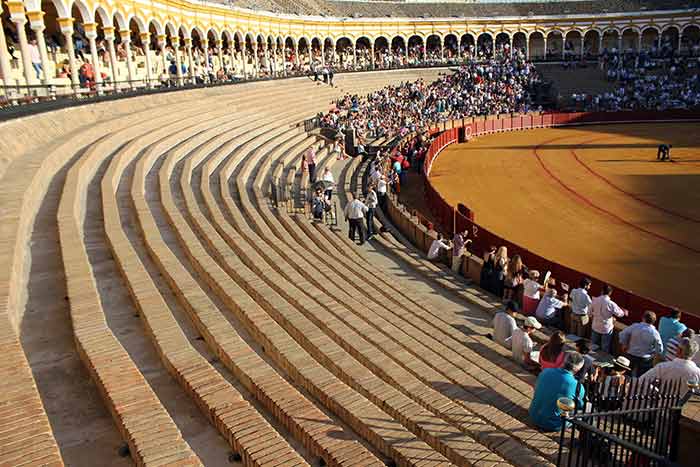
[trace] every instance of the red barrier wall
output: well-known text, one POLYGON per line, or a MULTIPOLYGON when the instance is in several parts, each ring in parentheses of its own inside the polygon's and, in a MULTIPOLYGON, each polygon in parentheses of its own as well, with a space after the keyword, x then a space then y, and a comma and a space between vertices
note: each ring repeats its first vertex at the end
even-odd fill
MULTIPOLYGON (((668 111, 664 112, 591 112, 534 114, 467 119, 455 121, 454 128, 440 133, 430 147, 424 160, 423 172, 426 179, 425 188, 426 201, 436 219, 444 226, 454 231, 469 230, 472 241, 471 251, 481 257, 490 246, 506 246, 510 252, 518 252, 528 268, 543 271, 549 270, 558 281, 561 290, 561 283, 569 284, 570 289, 577 287, 581 278, 587 276, 593 281, 592 290, 597 295, 602 288, 604 282, 587 274, 548 260, 489 231, 478 224, 478 214, 470 210, 472 220, 460 213, 442 198, 430 182, 429 176, 433 161, 446 146, 457 141, 460 126, 465 127, 465 133, 473 137, 498 131, 507 131, 518 129, 604 123, 624 123, 664 121, 695 120, 700 119, 700 112, 688 111, 668 111)), ((623 321, 628 324, 639 320, 645 310, 654 310, 659 316, 667 314, 669 306, 611 284, 615 288, 614 299, 620 306, 629 310, 631 315, 623 321)), ((683 321, 689 326, 695 329, 700 328, 700 317, 685 313, 683 321)))

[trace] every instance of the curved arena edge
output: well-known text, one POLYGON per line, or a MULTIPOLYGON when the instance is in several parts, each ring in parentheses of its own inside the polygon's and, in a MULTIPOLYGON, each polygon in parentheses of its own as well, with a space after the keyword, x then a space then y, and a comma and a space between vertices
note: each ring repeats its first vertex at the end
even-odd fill
MULTIPOLYGON (((587 125, 645 123, 692 122, 700 121, 700 114, 696 111, 682 111, 640 112, 626 111, 620 112, 549 113, 526 115, 501 115, 459 120, 445 123, 442 129, 435 128, 431 131, 438 136, 431 146, 424 162, 423 171, 428 208, 435 216, 442 226, 451 229, 451 232, 467 230, 473 235, 472 249, 476 255, 482 256, 490 245, 504 245, 511 251, 516 251, 520 253, 525 263, 532 268, 550 272, 558 281, 568 284, 577 284, 582 276, 591 277, 595 291, 600 289, 605 282, 583 271, 578 271, 559 263, 547 259, 488 230, 478 223, 478 212, 473 212, 467 205, 459 209, 446 201, 430 182, 430 174, 433 163, 446 147, 457 142, 467 142, 470 138, 500 132, 526 130, 534 128, 546 128, 587 125)), ((615 300, 621 306, 631 312, 624 322, 628 324, 638 321, 646 310, 669 310, 669 306, 650 297, 610 284, 616 289, 615 300)), ((693 328, 700 327, 700 317, 690 313, 684 313, 684 320, 693 328)))

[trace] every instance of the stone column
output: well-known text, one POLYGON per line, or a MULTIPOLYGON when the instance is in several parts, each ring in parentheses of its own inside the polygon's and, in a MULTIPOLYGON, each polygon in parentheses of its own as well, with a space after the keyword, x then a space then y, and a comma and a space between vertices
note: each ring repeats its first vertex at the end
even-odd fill
POLYGON ((253 54, 254 62, 253 60, 254 70, 254 76, 255 78, 259 78, 260 74, 260 67, 258 53, 259 55, 259 44, 257 38, 256 38, 253 49, 253 54))
POLYGON ((356 69, 357 67, 357 55, 356 46, 357 45, 353 44, 353 68, 356 69))
MULTIPOLYGON (((223 51, 223 40, 219 38, 216 42, 217 49, 218 53, 219 65, 221 69, 225 71, 226 67, 225 67, 223 51)), ((216 70, 215 73, 216 75, 216 70)))
POLYGON ((99 61, 96 44, 97 33, 96 29, 97 27, 96 23, 83 23, 84 30, 88 39, 95 78, 96 88, 98 92, 101 92, 102 79, 101 74, 101 68, 99 61))
POLYGON ((408 39, 405 39, 404 41, 405 49, 404 47, 405 57, 405 62, 406 60, 405 66, 408 66, 409 64, 409 50, 408 39))
POLYGON ((184 39, 188 63, 188 76, 191 83, 195 83, 195 77, 193 68, 192 45, 192 40, 189 36, 184 39))
POLYGON ((622 51, 623 45, 622 34, 619 34, 618 37, 618 54, 622 54, 623 50, 622 51))
POLYGON ((580 56, 581 60, 584 60, 585 56, 585 38, 583 34, 581 34, 580 43, 580 56))
POLYGON ((599 42, 598 55, 602 54, 603 48, 603 35, 605 34, 600 34, 599 37, 599 42))
POLYGON ((242 56, 243 72, 244 79, 248 79, 247 63, 248 59, 247 54, 247 45, 243 41, 241 52, 242 56))
POLYGON ((203 65, 205 70, 209 63, 209 43, 208 39, 204 39, 200 41, 200 42, 202 46, 204 54, 204 63, 199 65, 203 65))
POLYGON ((13 0, 7 1, 10 17, 15 26, 21 54, 25 81, 27 85, 35 84, 37 81, 36 74, 31 61, 27 37, 25 29, 25 25, 27 22, 24 10, 24 5, 21 1, 13 0))
POLYGON ((131 89, 135 89, 134 77, 132 52, 130 47, 131 39, 129 30, 120 30, 119 32, 122 44, 123 43, 126 54, 127 70, 128 74, 129 86, 131 89))
POLYGON ((373 41, 370 45, 370 51, 371 55, 370 66, 373 71, 375 68, 375 60, 376 62, 375 51, 374 43, 373 41))
POLYGON ((151 37, 150 32, 143 32, 139 34, 142 43, 145 56, 146 78, 146 87, 151 88, 152 75, 153 75, 151 62, 150 57, 150 41, 151 37))
POLYGON ((115 32, 114 27, 110 26, 104 26, 103 31, 108 48, 109 58, 110 60, 111 76, 115 92, 118 88, 117 81, 118 81, 117 72, 118 61, 117 58, 114 43, 115 36, 114 33, 115 32))
POLYGON ((160 49, 161 53, 161 58, 163 70, 163 74, 164 73, 168 74, 169 64, 166 57, 167 49, 166 51, 167 42, 167 38, 165 34, 159 34, 157 37, 158 45, 160 49))
POLYGON ((525 52, 526 60, 531 60, 531 55, 530 40, 530 36, 528 35, 526 35, 525 48, 525 52))
POLYGON ((79 81, 78 70, 76 62, 74 46, 72 36, 74 31, 73 28, 73 17, 68 17, 66 18, 58 18, 58 22, 65 41, 67 50, 69 57, 69 64, 70 68, 72 85, 75 91, 79 88, 79 81))
POLYGON ((561 53, 562 59, 563 61, 565 59, 565 55, 566 45, 565 37, 566 36, 562 35, 562 49, 561 53))
POLYGON ((444 52, 444 42, 441 38, 440 43, 440 58, 441 62, 444 62, 445 57, 444 52))
POLYGON ((175 59, 176 70, 176 74, 178 85, 182 86, 184 83, 179 52, 179 37, 171 37, 171 43, 173 47, 174 51, 175 59))
POLYGON ((494 36, 492 39, 492 58, 495 58, 496 56, 496 39, 494 36))
POLYGON ((641 52, 642 48, 642 35, 640 32, 638 35, 637 47, 637 51, 638 53, 641 52))
MULTIPOLYGON (((7 46, 6 38, 4 33, 4 29, 0 26, 0 74, 4 84, 9 86, 11 83, 11 74, 10 57, 7 46)), ((2 3, 0 3, 0 14, 3 10, 2 7, 2 3)))
MULTIPOLYGON (((40 54, 43 73, 43 84, 50 84, 51 79, 54 78, 54 73, 50 71, 51 65, 48 55, 44 34, 45 25, 44 24, 43 17, 44 13, 38 10, 36 11, 27 12, 27 15, 30 21, 30 26, 33 31, 36 38, 40 54)), ((0 48, 2 48, 2 43, 0 43, 0 48)))
POLYGON ((543 59, 546 60, 547 56, 547 51, 548 53, 547 46, 547 38, 548 37, 544 36, 543 45, 544 43, 544 52, 543 59))

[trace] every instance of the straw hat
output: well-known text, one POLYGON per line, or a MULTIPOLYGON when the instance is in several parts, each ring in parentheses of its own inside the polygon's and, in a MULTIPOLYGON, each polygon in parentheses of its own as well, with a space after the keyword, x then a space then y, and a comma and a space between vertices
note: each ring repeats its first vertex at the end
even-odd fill
POLYGON ((631 363, 629 359, 625 357, 621 356, 619 356, 613 360, 613 363, 617 366, 618 366, 627 370, 631 370, 631 366, 630 368, 631 363))

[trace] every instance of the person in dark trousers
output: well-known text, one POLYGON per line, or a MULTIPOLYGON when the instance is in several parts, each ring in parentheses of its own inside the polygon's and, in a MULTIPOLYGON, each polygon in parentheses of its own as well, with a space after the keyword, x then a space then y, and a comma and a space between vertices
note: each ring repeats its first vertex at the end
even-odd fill
POLYGON ((360 239, 360 245, 364 244, 364 236, 362 224, 365 216, 368 210, 367 206, 359 199, 355 198, 347 204, 344 211, 345 217, 349 224, 349 237, 351 241, 355 242, 355 232, 358 231, 360 239))
POLYGON ((670 160, 670 150, 672 146, 670 145, 665 144, 661 144, 658 148, 657 155, 657 160, 664 161, 670 160))
POLYGON ((333 81, 334 75, 334 71, 332 67, 330 69, 329 67, 328 73, 329 85, 332 87, 334 87, 333 81))
POLYGON ((366 200, 367 211, 366 215, 367 233, 367 239, 371 238, 374 234, 373 228, 373 224, 374 212, 378 204, 378 198, 373 186, 369 185, 366 200))

